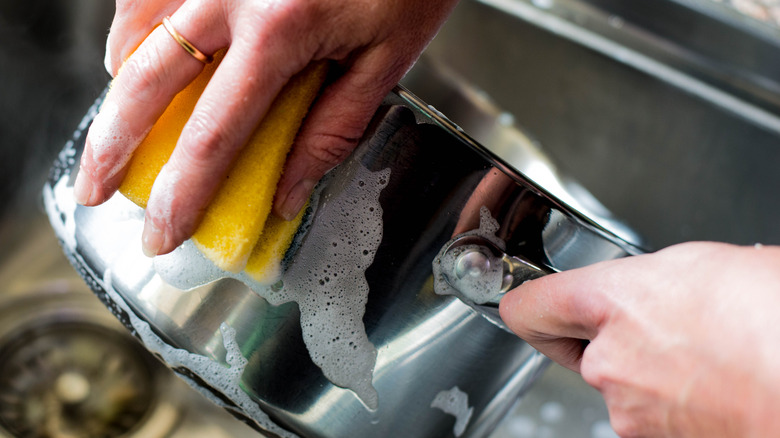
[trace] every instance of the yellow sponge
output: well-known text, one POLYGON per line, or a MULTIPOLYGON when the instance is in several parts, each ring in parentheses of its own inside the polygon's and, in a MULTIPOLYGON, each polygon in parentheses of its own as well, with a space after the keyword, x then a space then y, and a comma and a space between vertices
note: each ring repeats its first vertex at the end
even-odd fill
POLYGON ((262 284, 271 284, 277 281, 282 273, 282 262, 286 252, 292 243, 296 233, 302 222, 307 207, 306 205, 293 220, 287 221, 275 215, 269 216, 264 229, 248 260, 245 270, 254 280, 262 284))
POLYGON ((119 192, 138 205, 145 208, 154 182, 161 169, 171 156, 178 139, 198 100, 215 71, 217 66, 224 56, 225 51, 221 51, 214 55, 214 62, 207 64, 202 72, 183 90, 177 94, 142 142, 134 152, 128 166, 128 171, 119 188, 119 192))
MULTIPOLYGON (((267 219, 275 217, 271 213, 275 191, 287 156, 304 117, 319 92, 327 72, 327 62, 315 62, 291 79, 277 96, 266 115, 242 150, 207 209, 199 226, 192 237, 201 252, 223 270, 237 272, 244 268, 253 249, 264 231, 267 219)), ((169 159, 177 140, 199 97, 221 58, 220 53, 200 76, 177 96, 133 155, 127 175, 118 190, 138 205, 145 206, 154 180, 165 162, 169 159)), ((278 242, 275 246, 284 247, 279 255, 265 256, 282 258, 298 226, 291 223, 279 223, 270 232, 268 238, 278 242)), ((263 271, 266 263, 252 262, 255 274, 263 271)), ((256 250, 254 258, 259 259, 263 257, 256 250)))

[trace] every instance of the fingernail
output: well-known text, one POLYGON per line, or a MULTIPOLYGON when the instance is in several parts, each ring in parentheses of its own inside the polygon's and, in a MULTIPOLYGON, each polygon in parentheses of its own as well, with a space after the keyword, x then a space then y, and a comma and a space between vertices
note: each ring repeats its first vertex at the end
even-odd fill
POLYGON ((83 205, 95 205, 97 195, 94 184, 89 176, 82 172, 79 172, 74 183, 74 196, 77 203, 83 205))
POLYGON ((148 257, 155 257, 160 251, 164 242, 165 238, 163 231, 156 227, 151 220, 146 219, 144 223, 144 227, 142 237, 143 253, 148 257))
POLYGON ((303 179, 296 184, 289 192, 287 196, 284 200, 279 211, 280 215, 286 220, 289 221, 295 218, 308 200, 315 185, 316 185, 316 181, 309 179, 303 179))

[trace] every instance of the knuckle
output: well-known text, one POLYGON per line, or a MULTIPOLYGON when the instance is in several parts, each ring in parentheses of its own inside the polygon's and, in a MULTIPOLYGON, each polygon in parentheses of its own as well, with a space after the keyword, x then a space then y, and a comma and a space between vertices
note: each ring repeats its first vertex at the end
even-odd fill
POLYGON ((312 159, 330 167, 336 166, 346 158, 356 146, 359 140, 359 138, 342 136, 331 134, 321 134, 314 137, 305 150, 312 159))
POLYGON ((167 75, 160 54, 156 49, 148 50, 138 51, 129 57, 122 68, 124 90, 129 97, 137 101, 144 103, 149 103, 154 102, 165 96, 164 93, 167 75))
MULTIPOLYGON (((309 60, 318 42, 316 41, 321 33, 323 16, 319 10, 321 2, 301 1, 287 1, 285 2, 254 2, 240 9, 238 23, 233 30, 235 38, 241 38, 251 50, 257 53, 262 53, 274 47, 278 47, 285 42, 296 41, 294 45, 286 44, 283 50, 287 58, 286 62, 275 68, 289 70, 294 63, 288 61, 295 60, 304 63, 309 60)), ((284 71, 284 77, 287 78, 297 71, 284 71)), ((266 64, 265 69, 272 66, 266 64)))
POLYGON ((256 17, 271 25, 277 25, 279 31, 286 29, 299 29, 306 28, 315 17, 319 16, 318 11, 320 2, 304 1, 289 1, 285 2, 262 3, 253 8, 251 13, 256 17), (296 25, 291 28, 291 24, 296 25))
POLYGON ((182 242, 188 238, 194 230, 197 213, 192 210, 197 208, 197 202, 193 202, 197 193, 192 193, 192 188, 187 174, 166 164, 154 184, 146 211, 147 217, 155 222, 160 229, 164 229, 166 237, 177 243, 182 242))
POLYGON ((606 386, 609 379, 602 361, 598 359, 597 353, 594 349, 598 347, 592 342, 584 351, 580 365, 580 372, 582 377, 585 382, 594 388, 602 392, 606 386))
POLYGON ((214 163, 223 161, 225 157, 231 156, 231 151, 236 150, 237 140, 230 129, 226 129, 220 122, 210 115, 210 111, 204 110, 193 113, 182 133, 180 140, 186 160, 189 164, 198 168, 213 168, 214 163))

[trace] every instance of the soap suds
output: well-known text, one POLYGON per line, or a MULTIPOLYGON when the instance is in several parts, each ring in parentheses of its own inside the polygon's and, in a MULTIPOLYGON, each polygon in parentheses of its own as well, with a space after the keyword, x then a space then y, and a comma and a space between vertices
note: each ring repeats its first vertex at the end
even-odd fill
POLYGON ((59 222, 52 221, 52 225, 57 231, 57 236, 62 240, 64 247, 73 252, 77 246, 76 235, 76 227, 74 214, 77 204, 72 192, 72 187, 66 186, 67 178, 61 178, 53 188, 48 183, 44 186, 43 195, 45 208, 49 218, 60 218, 59 222))
MULTIPOLYGON (((314 363, 321 368, 325 377, 338 386, 352 390, 370 411, 378 409, 378 396, 372 382, 377 351, 368 338, 363 321, 368 292, 365 270, 371 265, 382 239, 382 210, 379 200, 380 194, 389 181, 390 169, 372 173, 358 161, 343 164, 350 171, 337 173, 329 178, 315 212, 302 227, 307 233, 297 235, 292 247, 298 251, 284 263, 289 266, 280 282, 272 286, 261 285, 245 274, 232 274, 220 270, 209 261, 189 241, 169 255, 156 257, 153 264, 156 272, 168 283, 184 291, 227 277, 237 278, 274 305, 295 301, 300 308, 303 339, 314 363)), ((209 358, 174 348, 158 337, 144 320, 140 319, 111 286, 110 267, 103 278, 96 276, 83 262, 77 252, 75 213, 77 205, 73 199, 72 182, 67 177, 76 160, 75 142, 79 140, 100 103, 98 99, 60 155, 62 162, 56 165, 43 192, 48 215, 66 250, 85 271, 85 279, 106 291, 115 314, 127 313, 130 325, 141 335, 148 349, 159 354, 173 367, 180 366, 190 369, 204 381, 227 396, 264 428, 284 436, 292 436, 271 421, 238 385, 243 367, 236 363, 227 368, 209 358)), ((143 214, 128 202, 128 206, 116 207, 110 202, 98 208, 131 209, 136 213, 132 219, 142 224, 143 214)), ((118 112, 109 105, 95 118, 106 120, 118 117, 118 112)), ((113 140, 114 134, 94 126, 96 138, 113 140)), ((227 350, 231 351, 230 331, 222 328, 227 350)), ((124 135, 120 124, 117 138, 123 141, 136 141, 124 135)), ((111 145, 95 150, 101 156, 110 149, 111 145)))
POLYGON ((166 229, 171 229, 172 211, 172 205, 175 198, 173 190, 177 187, 183 176, 181 171, 168 164, 165 164, 153 184, 149 200, 155 199, 155 205, 159 206, 152 216, 162 218, 165 222, 166 229))
POLYGON ((166 283, 185 291, 227 277, 240 280, 274 306, 293 301, 299 305, 303 339, 313 361, 333 384, 352 390, 369 409, 374 410, 378 408, 378 395, 372 383, 377 351, 367 336, 363 320, 369 289, 365 276, 366 269, 371 265, 382 238, 383 222, 379 195, 389 181, 390 169, 373 172, 356 163, 351 164, 358 169, 352 174, 329 181, 319 200, 319 207, 304 227, 311 228, 300 241, 292 244, 298 248, 280 282, 270 286, 258 283, 244 273, 234 274, 222 271, 200 253, 190 241, 169 254, 154 258, 155 270, 166 283))
POLYGON ((223 337, 223 344, 227 352, 226 356, 227 368, 219 362, 204 356, 192 353, 186 350, 174 348, 165 342, 154 333, 148 323, 140 319, 113 288, 111 284, 111 270, 104 272, 103 287, 111 300, 123 309, 130 318, 130 323, 148 350, 161 356, 166 363, 172 368, 185 367, 213 387, 218 389, 264 429, 284 437, 297 437, 277 425, 259 407, 240 386, 242 376, 248 361, 243 357, 235 340, 235 330, 224 322, 220 326, 220 331, 223 337))
POLYGON ((483 206, 480 210, 480 224, 478 229, 462 233, 443 246, 440 252, 433 261, 434 291, 440 295, 453 295, 473 303, 481 304, 487 302, 501 291, 504 280, 504 270, 500 260, 486 260, 485 269, 476 275, 465 275, 460 277, 456 274, 457 264, 461 261, 460 257, 464 252, 479 249, 479 245, 464 245, 448 252, 451 243, 465 236, 477 236, 483 238, 502 250, 506 247, 504 242, 496 236, 499 226, 498 222, 492 217, 488 209, 483 206))
MULTIPOLYGON (((76 251, 75 227, 73 223, 77 206, 71 193, 64 195, 55 195, 64 190, 72 191, 72 186, 66 186, 67 178, 61 178, 53 188, 47 183, 44 189, 44 196, 47 212, 52 220, 52 225, 62 242, 67 254, 75 259, 86 280, 105 294, 103 298, 114 314, 140 338, 148 350, 159 355, 172 368, 183 367, 190 371, 208 385, 219 390, 262 428, 283 437, 293 438, 298 436, 276 425, 249 395, 241 389, 240 384, 247 361, 241 353, 235 339, 235 330, 225 323, 221 323, 220 330, 223 337, 223 344, 227 352, 226 359, 228 367, 213 359, 171 346, 164 341, 155 333, 147 322, 138 317, 112 285, 112 274, 110 268, 103 273, 102 277, 95 274, 76 251)), ((207 394, 198 384, 195 388, 207 394)), ((227 407, 223 402, 218 404, 227 407)))
POLYGON ((439 409, 445 413, 454 416, 456 420, 453 429, 453 434, 457 437, 463 434, 473 414, 474 407, 468 407, 468 395, 456 386, 448 390, 439 392, 431 403, 431 407, 439 409))
POLYGON ((91 154, 89 157, 96 167, 97 175, 105 179, 109 179, 115 176, 129 161, 134 150, 147 135, 148 131, 138 135, 133 134, 128 122, 121 116, 118 105, 110 101, 105 101, 93 121, 88 134, 90 149, 84 152, 91 154))

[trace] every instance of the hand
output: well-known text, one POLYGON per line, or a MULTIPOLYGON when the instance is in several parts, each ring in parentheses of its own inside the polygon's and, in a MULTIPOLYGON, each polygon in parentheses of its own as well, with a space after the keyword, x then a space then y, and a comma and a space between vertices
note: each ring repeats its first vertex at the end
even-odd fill
POLYGON ((323 92, 311 110, 293 148, 278 188, 275 204, 276 213, 288 219, 295 216, 322 175, 345 158, 356 145, 381 100, 411 66, 453 8, 456 0, 413 1, 335 0, 205 0, 139 1, 123 0, 119 2, 108 41, 107 65, 116 76, 101 110, 89 131, 75 187, 76 200, 85 205, 99 205, 113 194, 122 180, 129 157, 177 92, 183 89, 201 70, 204 65, 183 50, 159 24, 168 14, 175 29, 206 55, 228 46, 227 54, 197 104, 170 159, 158 177, 147 206, 143 241, 148 251, 155 254, 169 253, 193 233, 203 212, 232 161, 285 82, 313 60, 330 59, 340 64, 340 74, 323 92))
POLYGON ((780 247, 741 247, 711 243, 691 243, 674 246, 653 254, 632 257, 553 275, 529 282, 509 293, 500 304, 501 316, 512 330, 558 363, 582 374, 584 380, 603 393, 613 427, 620 436, 707 436, 777 436, 780 432, 780 419, 774 410, 780 401, 780 327, 777 316, 780 312, 780 247))

